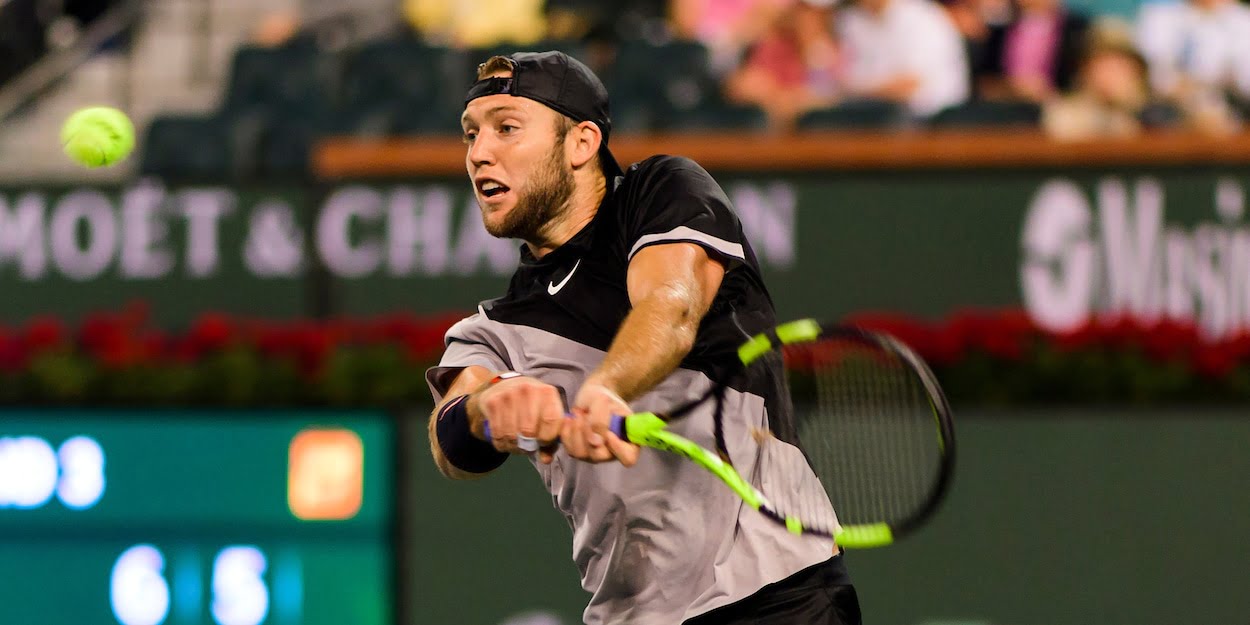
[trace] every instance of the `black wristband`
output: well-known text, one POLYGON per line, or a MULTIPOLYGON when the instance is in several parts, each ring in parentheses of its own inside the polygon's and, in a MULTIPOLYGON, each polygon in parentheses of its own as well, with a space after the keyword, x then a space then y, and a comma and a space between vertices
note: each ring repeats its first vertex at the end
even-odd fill
POLYGON ((496 450, 492 444, 474 437, 470 431, 467 409, 468 395, 464 395, 444 405, 439 414, 436 423, 436 434, 441 451, 450 464, 461 470, 471 473, 486 473, 500 467, 510 454, 496 450))

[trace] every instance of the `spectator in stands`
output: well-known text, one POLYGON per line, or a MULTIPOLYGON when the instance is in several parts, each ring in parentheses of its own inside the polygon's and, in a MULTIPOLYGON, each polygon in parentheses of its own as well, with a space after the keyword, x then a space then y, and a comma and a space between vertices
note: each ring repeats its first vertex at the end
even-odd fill
POLYGON ((670 9, 673 30, 678 37, 700 42, 708 49, 712 72, 718 76, 724 76, 737 67, 746 48, 753 42, 759 39, 794 0, 673 0, 670 9))
POLYGON ((1139 134, 1143 125, 1141 119, 1149 99, 1146 62, 1128 38, 1116 36, 1113 31, 1107 30, 1094 33, 1081 60, 1075 81, 1075 89, 1065 96, 1048 100, 1043 109, 1043 127, 1051 137, 1062 140, 1082 140, 1106 137, 1125 137, 1139 134))
POLYGON ((734 103, 758 105, 767 113, 772 127, 781 130, 790 130, 798 116, 807 111, 832 106, 836 101, 843 78, 843 60, 830 29, 832 0, 804 0, 793 5, 782 14, 767 33, 750 47, 742 65, 726 81, 726 97, 734 103))
POLYGON ((1137 28, 1137 44, 1148 62, 1150 83, 1157 93, 1190 111, 1212 111, 1219 108, 1222 100, 1231 100, 1243 105, 1250 101, 1250 8, 1232 0, 1185 0, 1175 3, 1146 5, 1140 10, 1137 28))
POLYGON ((431 43, 461 48, 486 48, 508 43, 522 45, 533 43, 544 38, 547 32, 543 5, 545 0, 403 0, 403 13, 413 28, 431 43))
POLYGON ((1011 0, 937 0, 945 9, 963 38, 970 67, 975 68, 986 67, 989 50, 990 35, 993 30, 1008 23, 1012 16, 1012 7, 1011 0))
POLYGON ((293 10, 287 10, 273 12, 266 15, 260 20, 252 34, 252 43, 259 46, 268 47, 279 47, 289 42, 299 33, 302 26, 300 18, 297 12, 293 10))
POLYGON ((928 117, 944 109, 965 102, 969 95, 969 70, 963 42, 950 17, 940 6, 929 0, 859 0, 839 17, 843 48, 848 58, 848 95, 859 98, 887 100, 906 104, 916 117, 928 117))
POLYGON ((1041 104, 1072 88, 1086 45, 1086 36, 1089 26, 1088 18, 1065 8, 1063 0, 1016 0, 1016 9, 1010 23, 990 28, 982 67, 974 69, 980 94, 984 99, 1024 101, 1041 104))

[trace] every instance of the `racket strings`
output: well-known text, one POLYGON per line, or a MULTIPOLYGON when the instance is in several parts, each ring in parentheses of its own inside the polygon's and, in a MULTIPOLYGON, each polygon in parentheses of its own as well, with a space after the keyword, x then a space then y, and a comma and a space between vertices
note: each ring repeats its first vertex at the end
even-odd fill
POLYGON ((802 451, 793 445, 779 440, 767 434, 760 437, 764 482, 760 488, 769 499, 770 508, 783 518, 795 517, 801 521, 805 529, 831 534, 837 528, 837 520, 827 494, 802 451))
POLYGON ((876 346, 842 339, 827 339, 816 342, 786 347, 787 372, 794 388, 807 389, 793 397, 800 443, 842 525, 898 521, 913 513, 927 498, 939 471, 940 461, 933 412, 925 388, 913 370, 891 352, 876 346))

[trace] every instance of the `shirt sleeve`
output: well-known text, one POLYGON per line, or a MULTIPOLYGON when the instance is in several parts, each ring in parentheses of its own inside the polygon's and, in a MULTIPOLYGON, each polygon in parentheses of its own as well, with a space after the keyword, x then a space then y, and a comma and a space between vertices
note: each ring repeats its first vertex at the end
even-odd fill
POLYGON ((936 5, 924 3, 916 6, 906 22, 907 43, 899 42, 908 72, 920 78, 921 82, 910 103, 914 112, 923 116, 935 114, 945 108, 963 103, 967 98, 970 90, 968 63, 962 39, 946 12, 936 5))
POLYGON ((490 320, 480 312, 458 322, 447 331, 444 337, 445 351, 438 365, 426 370, 426 380, 436 404, 444 398, 448 388, 460 371, 470 366, 480 366, 493 371, 506 371, 512 369, 506 350, 497 334, 492 332, 490 320))
POLYGON ((1138 49, 1147 61, 1151 86, 1157 91, 1167 93, 1176 87, 1179 80, 1179 69, 1176 63, 1183 45, 1182 22, 1181 16, 1169 6, 1156 4, 1143 6, 1139 13, 1135 36, 1138 49))
POLYGON ((659 244, 681 242, 693 243, 702 247, 729 270, 744 262, 747 254, 741 224, 723 190, 705 170, 692 160, 679 157, 655 157, 639 165, 639 182, 626 205, 624 229, 629 260, 644 247, 659 244))

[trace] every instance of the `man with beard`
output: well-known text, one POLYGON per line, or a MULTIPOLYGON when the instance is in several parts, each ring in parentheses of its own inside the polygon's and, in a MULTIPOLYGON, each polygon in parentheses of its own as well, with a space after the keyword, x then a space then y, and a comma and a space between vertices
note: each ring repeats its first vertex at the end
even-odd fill
MULTIPOLYGON (((426 376, 437 405, 430 421, 431 454, 447 477, 470 480, 491 472, 513 454, 527 454, 574 531, 573 556, 591 600, 584 614, 586 624, 734 624, 839 625, 860 623, 858 603, 840 554, 830 539, 794 535, 745 506, 730 490, 693 463, 647 454, 607 430, 611 415, 663 409, 700 394, 727 373, 742 342, 776 324, 772 301, 762 282, 758 263, 724 192, 705 170, 689 159, 657 155, 622 170, 606 146, 611 127, 606 89, 588 68, 560 52, 495 56, 480 66, 462 117, 468 172, 489 234, 522 240, 521 261, 504 296, 487 302, 448 331, 444 357, 426 376)), ((758 445, 749 444, 752 428, 794 431, 779 361, 725 392, 724 436, 735 459, 753 481, 766 480, 758 445)), ((714 434, 710 408, 672 423, 674 431, 710 447, 714 434)))

